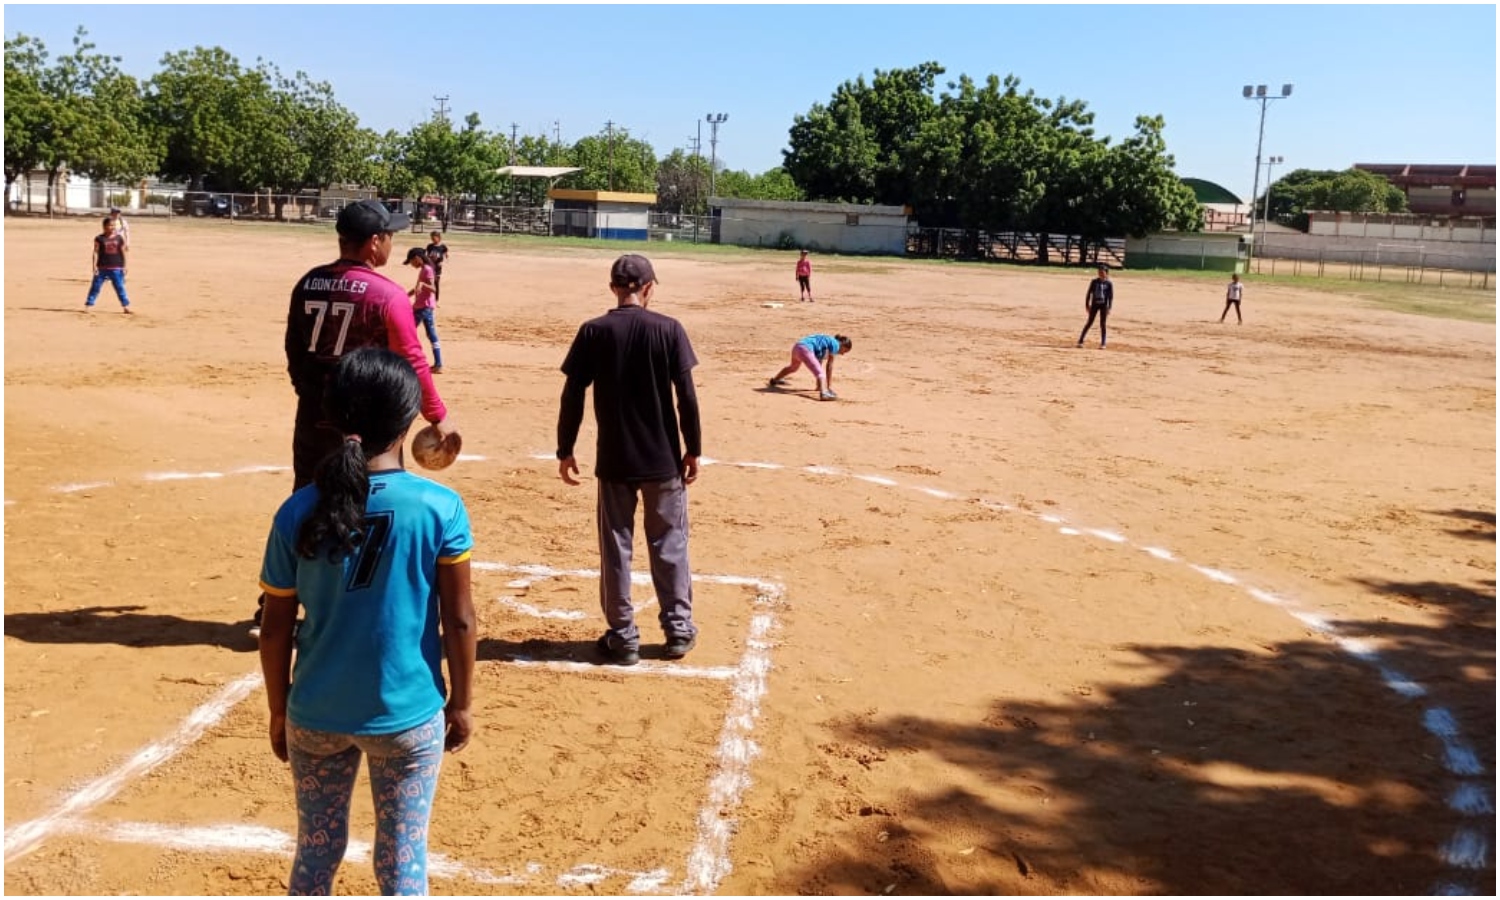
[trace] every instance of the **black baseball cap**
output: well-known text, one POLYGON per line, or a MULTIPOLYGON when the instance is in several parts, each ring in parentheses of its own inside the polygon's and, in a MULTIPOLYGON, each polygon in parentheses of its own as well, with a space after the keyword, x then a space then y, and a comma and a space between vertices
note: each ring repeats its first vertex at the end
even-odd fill
POLYGON ((649 283, 658 281, 651 263, 646 257, 636 254, 626 254, 618 258, 614 263, 611 270, 611 286, 636 290, 649 283))
POLYGON ((339 213, 336 222, 336 230, 342 236, 360 240, 364 240, 383 232, 393 232, 405 230, 410 224, 410 217, 404 213, 393 213, 380 201, 373 199, 365 199, 345 206, 339 213))

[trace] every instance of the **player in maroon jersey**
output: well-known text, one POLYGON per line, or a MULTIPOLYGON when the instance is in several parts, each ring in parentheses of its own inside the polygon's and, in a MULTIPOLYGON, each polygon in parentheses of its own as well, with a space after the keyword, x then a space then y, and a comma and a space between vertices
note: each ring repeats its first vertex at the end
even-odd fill
MULTIPOLYGON (((394 233, 410 226, 407 214, 390 212, 379 200, 368 199, 343 207, 335 223, 339 241, 339 259, 313 269, 299 279, 291 294, 285 338, 288 371, 298 399, 293 438, 294 491, 312 483, 315 468, 325 455, 340 447, 346 437, 327 420, 323 407, 324 385, 343 354, 358 347, 382 347, 405 356, 416 372, 422 391, 421 417, 434 424, 445 440, 460 441, 435 384, 419 337, 406 290, 374 270, 389 261, 394 233)), ((252 633, 258 634, 261 613, 258 609, 252 633)))
POLYGON ((301 278, 292 292, 285 341, 288 369, 298 400, 293 446, 294 490, 310 483, 316 463, 344 440, 340 433, 326 422, 322 407, 324 382, 344 352, 358 347, 374 346, 392 349, 407 358, 417 373, 423 391, 422 416, 435 425, 444 438, 457 433, 433 381, 424 349, 420 343, 406 289, 373 270, 386 264, 391 253, 393 233, 409 226, 408 215, 390 212, 381 202, 372 199, 345 206, 337 220, 341 258, 330 264, 316 267, 301 278))

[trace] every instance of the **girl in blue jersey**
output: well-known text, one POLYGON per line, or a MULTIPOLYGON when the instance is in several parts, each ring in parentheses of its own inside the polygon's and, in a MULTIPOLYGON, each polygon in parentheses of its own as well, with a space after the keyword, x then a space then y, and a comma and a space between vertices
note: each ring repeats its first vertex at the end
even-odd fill
POLYGON ((835 400, 838 396, 832 391, 831 383, 834 358, 852 350, 852 340, 844 335, 815 334, 802 338, 793 346, 790 363, 769 380, 768 386, 774 389, 784 386, 786 378, 805 365, 815 378, 821 400, 835 400))
POLYGON ((463 749, 471 734, 471 682, 477 645, 469 563, 473 541, 466 507, 456 491, 403 470, 402 447, 423 398, 417 375, 405 358, 384 348, 360 348, 343 355, 324 393, 328 419, 344 436, 344 443, 320 462, 313 484, 296 491, 277 511, 267 543, 260 581, 266 600, 259 647, 270 712, 270 741, 276 757, 291 764, 298 814, 298 841, 289 886, 290 894, 329 894, 347 844, 350 800, 362 755, 368 753, 377 824, 373 861, 381 892, 386 895, 427 893, 427 831, 443 752, 463 749), (449 682, 445 687, 442 660, 447 658, 449 682))

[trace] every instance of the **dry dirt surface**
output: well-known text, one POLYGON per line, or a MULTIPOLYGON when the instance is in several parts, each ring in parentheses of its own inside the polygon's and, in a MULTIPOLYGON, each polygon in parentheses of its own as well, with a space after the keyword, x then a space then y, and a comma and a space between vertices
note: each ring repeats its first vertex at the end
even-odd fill
MULTIPOLYGON (((592 664, 598 633, 593 487, 563 485, 552 459, 563 355, 580 322, 608 309, 607 268, 621 248, 453 236, 438 317, 447 370, 438 383, 465 437, 463 458, 433 477, 463 494, 473 517, 481 635, 474 743, 445 761, 431 835, 433 892, 463 894, 1365 894, 1494 893, 1495 325, 1384 312, 1356 296, 1248 282, 1244 325, 1218 324, 1222 283, 1120 271, 1108 350, 1075 347, 1089 272, 814 257, 815 304, 797 302, 793 253, 692 252, 651 244, 661 284, 653 307, 683 321, 697 351, 708 464, 690 496, 700 644, 683 662, 662 661, 649 585, 638 587, 647 659, 632 671, 592 664), (798 338, 817 331, 850 334, 855 346, 834 368, 838 402, 820 403, 805 372, 780 391, 765 387, 798 338)), ((288 296, 297 276, 336 255, 331 229, 186 221, 134 221, 129 317, 106 288, 94 313, 82 312, 94 220, 5 222, 5 887, 8 894, 284 894, 295 824, 289 771, 271 755, 249 617, 270 517, 288 492, 293 402, 281 345, 288 296)), ((340 892, 371 893, 372 805, 362 781, 340 892)), ((594 462, 591 417, 578 447, 585 477, 594 462)))

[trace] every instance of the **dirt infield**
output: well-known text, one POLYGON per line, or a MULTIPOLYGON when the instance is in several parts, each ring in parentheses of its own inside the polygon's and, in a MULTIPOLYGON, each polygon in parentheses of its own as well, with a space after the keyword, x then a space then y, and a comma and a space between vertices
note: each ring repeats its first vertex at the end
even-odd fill
MULTIPOLYGON (((817 304, 797 303, 792 254, 649 251, 662 280, 655 307, 684 321, 699 356, 707 465, 690 499, 701 642, 681 664, 659 661, 659 635, 637 671, 588 665, 598 632, 593 488, 564 486, 551 459, 564 353, 579 323, 611 304, 604 283, 616 249, 456 237, 442 287, 443 393, 465 437, 465 458, 434 477, 464 494, 474 521, 481 637, 474 743, 445 761, 432 831, 434 893, 1414 894, 1494 891, 1495 325, 1387 312, 1352 296, 1248 282, 1244 326, 1220 325, 1221 284, 1119 272, 1109 349, 1074 349, 1089 273, 814 257, 817 304), (855 341, 834 371, 839 403, 819 403, 804 372, 783 392, 764 388, 798 337, 837 330, 855 341)), ((336 251, 330 230, 192 222, 132 222, 131 318, 106 289, 94 313, 81 313, 93 221, 5 222, 5 886, 8 894, 283 894, 295 819, 287 771, 270 753, 249 618, 265 533, 288 488, 293 400, 281 349, 286 299, 295 278, 336 251)), ((341 870, 341 893, 375 890, 363 844, 341 870)), ((374 835, 365 787, 355 797, 355 839, 374 835)), ((585 477, 593 461, 593 421, 578 444, 585 477)))

